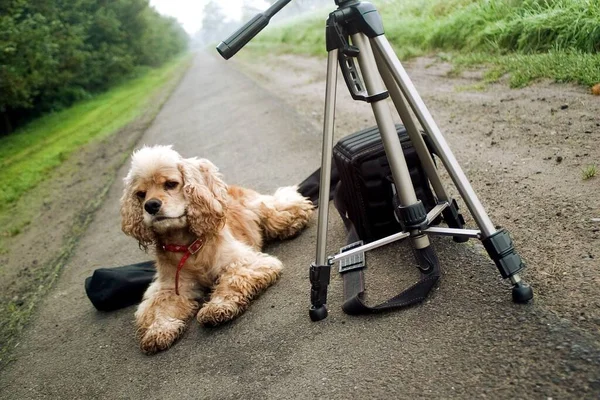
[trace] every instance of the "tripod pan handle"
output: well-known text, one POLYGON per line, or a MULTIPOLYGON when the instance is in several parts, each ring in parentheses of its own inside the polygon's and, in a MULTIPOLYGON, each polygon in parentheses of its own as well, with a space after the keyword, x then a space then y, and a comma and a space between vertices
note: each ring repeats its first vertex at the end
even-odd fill
POLYGON ((223 58, 228 59, 232 57, 263 29, 268 25, 270 18, 262 14, 258 14, 224 41, 217 46, 217 49, 223 58))

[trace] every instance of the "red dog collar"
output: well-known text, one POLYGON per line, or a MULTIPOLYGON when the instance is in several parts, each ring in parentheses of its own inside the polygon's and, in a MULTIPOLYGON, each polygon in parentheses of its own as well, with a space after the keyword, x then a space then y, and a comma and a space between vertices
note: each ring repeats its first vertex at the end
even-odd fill
POLYGON ((202 239, 198 238, 188 246, 168 244, 161 246, 164 251, 173 252, 178 252, 185 253, 182 257, 178 265, 175 277, 175 290, 177 295, 179 295, 178 287, 179 273, 189 256, 198 252, 203 244, 202 239))

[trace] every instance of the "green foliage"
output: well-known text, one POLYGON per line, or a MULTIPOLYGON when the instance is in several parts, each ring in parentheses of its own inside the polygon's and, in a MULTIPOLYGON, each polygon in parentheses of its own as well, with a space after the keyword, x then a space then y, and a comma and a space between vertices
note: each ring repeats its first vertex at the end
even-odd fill
POLYGON ((585 180, 591 179, 597 175, 598 169, 596 165, 590 165, 582 169, 582 179, 585 180))
POLYGON ((430 38, 431 45, 438 48, 475 50, 488 49, 495 52, 503 53, 511 51, 517 51, 525 53, 534 53, 552 50, 576 50, 590 53, 600 51, 600 2, 593 0, 489 0, 472 2, 437 20, 430 38))
POLYGON ((579 51, 570 51, 552 50, 547 52, 532 54, 525 54, 517 52, 500 55, 491 55, 487 53, 468 53, 454 57, 453 61, 457 69, 480 64, 494 65, 486 74, 486 81, 494 82, 506 74, 510 74, 509 83, 511 87, 522 87, 535 80, 552 77, 556 82, 575 82, 587 86, 592 86, 600 80, 600 53, 586 53, 579 51))
POLYGON ((60 109, 95 93, 105 90, 133 72, 140 66, 159 66, 184 50, 187 45, 187 35, 175 20, 160 15, 148 5, 148 0, 123 0, 113 1, 91 0, 3 0, 0 4, 0 133, 12 130, 13 126, 41 113, 60 109))
POLYGON ((136 78, 123 83, 91 99, 80 102, 67 109, 46 115, 17 130, 13 134, 0 138, 0 204, 0 216, 27 191, 46 178, 51 171, 62 163, 72 152, 92 140, 98 140, 116 132, 145 110, 154 93, 173 77, 177 75, 187 60, 179 58, 157 69, 150 69, 136 78))
MULTIPOLYGON (((600 1, 596 0, 395 0, 383 1, 374 1, 382 16, 387 37, 401 59, 442 51, 451 53, 453 61, 459 66, 478 64, 489 64, 494 65, 488 76, 490 81, 510 72, 512 86, 522 86, 533 80, 541 78, 551 78, 561 82, 571 81, 591 86, 600 81, 600 1)), ((323 14, 274 28, 257 37, 250 46, 260 52, 272 51, 289 51, 302 54, 317 55, 325 54, 323 14)))

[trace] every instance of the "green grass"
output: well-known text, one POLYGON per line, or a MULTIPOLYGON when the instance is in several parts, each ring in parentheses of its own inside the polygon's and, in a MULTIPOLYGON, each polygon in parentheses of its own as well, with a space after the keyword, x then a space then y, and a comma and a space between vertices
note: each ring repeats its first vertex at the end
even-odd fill
POLYGON ((92 99, 79 103, 68 109, 42 117, 9 135, 0 139, 0 215, 28 191, 45 179, 51 171, 62 163, 81 146, 93 140, 98 140, 113 134, 140 115, 146 109, 154 94, 166 82, 177 73, 187 58, 179 58, 158 69, 145 70, 136 77, 92 99))
POLYGON ((582 179, 585 180, 591 179, 597 175, 598 169, 596 165, 590 165, 582 169, 582 179))
POLYGON ((552 50, 545 53, 533 54, 512 53, 505 55, 493 55, 482 53, 459 54, 451 59, 456 70, 460 71, 461 69, 483 64, 489 66, 485 76, 487 83, 496 81, 505 75, 509 75, 509 83, 511 87, 522 87, 538 79, 550 78, 557 82, 574 82, 590 87, 600 81, 600 54, 591 54, 573 50, 552 50))
MULTIPOLYGON (((537 79, 548 78, 561 82, 575 82, 590 86, 600 81, 600 0, 398 0, 378 1, 374 1, 382 16, 387 37, 401 59, 443 52, 458 68, 483 64, 491 67, 487 79, 492 81, 506 74, 511 74, 510 85, 516 87, 525 85, 537 79)), ((300 54, 325 55, 324 22, 326 11, 317 16, 313 15, 290 24, 272 27, 253 40, 249 47, 256 52, 291 52, 300 54)))

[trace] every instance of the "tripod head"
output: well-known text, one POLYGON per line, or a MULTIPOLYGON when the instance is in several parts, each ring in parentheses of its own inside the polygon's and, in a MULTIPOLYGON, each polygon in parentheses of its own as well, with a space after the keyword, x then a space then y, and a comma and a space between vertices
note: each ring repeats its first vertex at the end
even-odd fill
MULTIPOLYGON (((292 0, 278 0, 265 11, 258 14, 249 21, 225 40, 220 43, 217 47, 218 52, 223 58, 228 59, 232 57, 263 29, 267 26, 271 18, 292 0)), ((360 3, 360 0, 335 0, 335 3, 340 9, 354 4, 360 3)))

